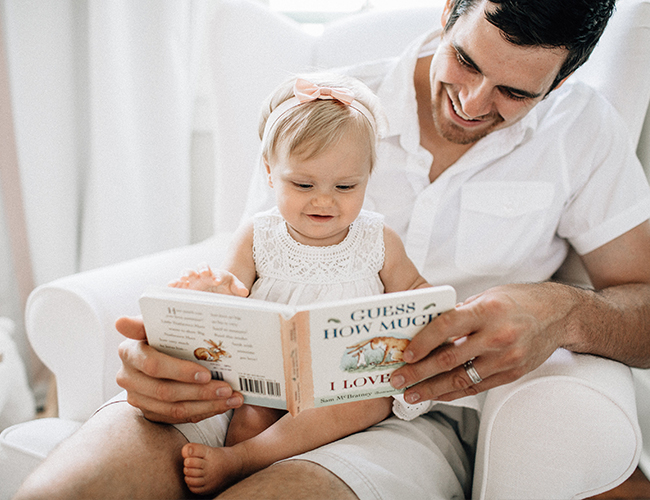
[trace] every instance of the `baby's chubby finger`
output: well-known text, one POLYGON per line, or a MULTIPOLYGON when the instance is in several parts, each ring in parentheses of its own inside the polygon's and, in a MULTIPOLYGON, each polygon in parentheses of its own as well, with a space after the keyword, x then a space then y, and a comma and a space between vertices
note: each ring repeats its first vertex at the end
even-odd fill
POLYGON ((249 290, 237 277, 233 276, 233 280, 230 286, 231 293, 238 296, 245 297, 249 296, 249 290))
POLYGON ((197 266, 198 274, 208 276, 212 276, 213 272, 211 268, 207 262, 202 262, 197 266))
POLYGON ((243 297, 247 297, 249 293, 248 288, 235 275, 228 271, 219 269, 219 270, 212 272, 216 283, 217 282, 221 285, 225 285, 230 292, 234 295, 243 297))
POLYGON ((193 269, 184 269, 182 273, 179 281, 187 281, 194 278, 194 279, 198 277, 199 273, 193 269))
POLYGON ((187 288, 189 281, 187 277, 180 277, 182 278, 175 279, 167 283, 168 288, 169 287, 182 288, 187 288))

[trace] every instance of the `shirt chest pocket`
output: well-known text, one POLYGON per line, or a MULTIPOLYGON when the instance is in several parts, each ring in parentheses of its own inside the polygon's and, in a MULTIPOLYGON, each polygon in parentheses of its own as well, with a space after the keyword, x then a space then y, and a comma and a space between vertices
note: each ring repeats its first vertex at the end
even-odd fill
POLYGON ((456 252, 456 265, 461 269, 472 274, 481 275, 504 275, 514 268, 521 266, 538 244, 545 231, 555 231, 547 225, 549 208, 554 198, 554 185, 546 182, 482 182, 466 184, 461 190, 461 205, 456 252))

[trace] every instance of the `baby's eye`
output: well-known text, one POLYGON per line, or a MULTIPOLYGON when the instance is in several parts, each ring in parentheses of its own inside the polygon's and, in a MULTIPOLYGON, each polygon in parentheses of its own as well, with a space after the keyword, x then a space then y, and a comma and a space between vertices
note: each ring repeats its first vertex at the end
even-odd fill
POLYGON ((348 191, 354 189, 354 187, 357 185, 352 184, 354 185, 337 185, 336 188, 341 191, 348 191))
POLYGON ((305 189, 310 189, 314 186, 311 184, 305 183, 293 182, 293 184, 296 188, 307 190, 305 189))

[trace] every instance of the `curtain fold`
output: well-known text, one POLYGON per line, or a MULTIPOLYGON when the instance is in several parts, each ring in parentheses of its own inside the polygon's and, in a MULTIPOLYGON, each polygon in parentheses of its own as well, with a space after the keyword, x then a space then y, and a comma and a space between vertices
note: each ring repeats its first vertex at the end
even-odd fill
POLYGON ((159 250, 189 243, 190 231, 190 150, 193 96, 192 67, 193 36, 191 3, 158 0, 118 1, 90 0, 88 14, 89 38, 89 100, 90 164, 83 190, 83 216, 81 228, 80 269, 88 269, 159 250))
MULTIPOLYGON (((192 186, 191 159, 192 120, 206 16, 214 2, 199 0, 184 2, 173 0, 0 0, 6 43, 17 148, 32 262, 37 285, 77 272, 190 243, 192 186)), ((23 311, 15 297, 15 271, 5 243, 0 246, 0 316, 8 316, 21 326, 23 311)), ((0 220, 1 241, 7 240, 7 226, 4 216, 0 220)), ((26 355, 25 338, 18 341, 26 355)))

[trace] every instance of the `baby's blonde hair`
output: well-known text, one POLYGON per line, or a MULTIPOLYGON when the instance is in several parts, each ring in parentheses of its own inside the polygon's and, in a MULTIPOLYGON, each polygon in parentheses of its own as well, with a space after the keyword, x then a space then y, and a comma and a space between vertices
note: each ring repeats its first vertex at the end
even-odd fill
POLYGON ((378 99, 369 88, 358 80, 344 75, 321 73, 314 73, 299 76, 314 84, 334 88, 343 88, 352 91, 355 99, 368 109, 374 119, 374 125, 359 111, 334 99, 323 100, 319 99, 301 104, 284 112, 267 133, 269 137, 263 137, 267 121, 273 110, 293 96, 296 77, 289 79, 279 86, 263 104, 259 125, 259 134, 262 141, 262 157, 270 162, 281 147, 289 155, 296 155, 306 159, 316 157, 338 142, 345 134, 354 134, 367 143, 370 156, 370 167, 372 172, 376 157, 376 143, 383 124, 383 116, 378 99))

